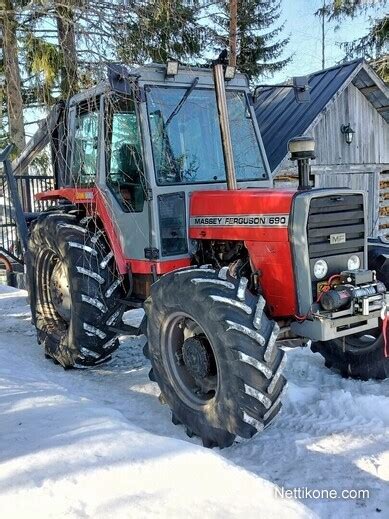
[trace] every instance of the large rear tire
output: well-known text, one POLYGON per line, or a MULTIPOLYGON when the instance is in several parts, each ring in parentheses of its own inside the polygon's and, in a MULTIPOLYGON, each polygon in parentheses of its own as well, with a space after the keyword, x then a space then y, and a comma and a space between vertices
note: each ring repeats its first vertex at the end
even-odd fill
POLYGON ((247 282, 245 278, 238 280, 229 276, 225 268, 218 272, 212 269, 192 267, 167 274, 152 286, 151 295, 145 304, 148 326, 148 352, 152 365, 150 378, 159 384, 163 398, 171 408, 173 423, 186 425, 188 435, 195 434, 202 438, 204 446, 211 447, 215 446, 224 447, 231 445, 236 437, 250 438, 269 424, 281 409, 281 395, 286 382, 281 373, 285 363, 284 351, 275 344, 279 329, 275 322, 269 320, 264 312, 265 300, 252 295, 246 288, 247 282))
MULTIPOLYGON (((312 343, 311 350, 319 353, 325 358, 325 366, 340 372, 344 376, 363 380, 374 379, 386 379, 389 375, 389 358, 386 358, 384 353, 385 345, 384 337, 382 331, 382 322, 381 320, 380 327, 367 333, 351 335, 338 339, 322 342, 318 342, 312 343)), ((369 247, 369 268, 376 271, 378 280, 382 281, 389 290, 389 246, 380 245, 378 240, 369 247)))
POLYGON ((116 272, 113 255, 102 232, 93 226, 82 225, 76 216, 62 213, 49 213, 42 216, 32 224, 28 247, 32 263, 33 286, 31 306, 39 343, 43 344, 46 354, 64 367, 85 367, 95 365, 109 359, 112 353, 118 346, 118 340, 115 332, 109 329, 121 318, 123 307, 118 301, 123 294, 122 279, 116 272))

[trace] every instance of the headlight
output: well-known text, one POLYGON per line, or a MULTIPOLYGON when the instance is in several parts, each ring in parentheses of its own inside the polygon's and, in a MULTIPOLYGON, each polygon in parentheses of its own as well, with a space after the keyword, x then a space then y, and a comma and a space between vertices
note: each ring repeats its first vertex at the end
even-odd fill
POLYGON ((355 255, 352 255, 348 260, 347 267, 348 265, 348 270, 356 270, 360 268, 360 260, 359 256, 355 255))
POLYGON ((323 279, 326 275, 328 271, 328 266, 325 260, 320 259, 315 262, 313 269, 314 276, 318 279, 323 279))

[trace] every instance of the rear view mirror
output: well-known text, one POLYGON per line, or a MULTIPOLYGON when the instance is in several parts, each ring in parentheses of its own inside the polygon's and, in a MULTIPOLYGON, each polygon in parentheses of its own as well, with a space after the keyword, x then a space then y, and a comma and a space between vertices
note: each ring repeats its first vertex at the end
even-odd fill
POLYGON ((309 103, 311 99, 310 94, 310 89, 308 80, 308 76, 303 76, 299 77, 293 77, 293 85, 294 89, 295 99, 298 103, 309 103))

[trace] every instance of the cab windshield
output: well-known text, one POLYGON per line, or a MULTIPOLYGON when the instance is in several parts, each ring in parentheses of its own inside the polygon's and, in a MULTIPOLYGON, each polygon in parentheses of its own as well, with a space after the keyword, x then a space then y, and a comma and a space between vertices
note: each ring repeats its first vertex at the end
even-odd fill
MULTIPOLYGON (((195 89, 185 98, 188 91, 186 88, 148 86, 147 91, 147 103, 153 152, 157 181, 159 185, 225 182, 225 168, 215 92, 210 89, 195 89)), ((229 117, 237 181, 263 180, 267 176, 246 98, 245 92, 227 90, 227 100, 229 111, 229 117)))

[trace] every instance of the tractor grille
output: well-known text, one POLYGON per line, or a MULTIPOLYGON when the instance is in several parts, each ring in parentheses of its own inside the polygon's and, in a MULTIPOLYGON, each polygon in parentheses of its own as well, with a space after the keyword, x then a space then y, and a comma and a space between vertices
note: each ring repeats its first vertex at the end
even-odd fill
POLYGON ((307 228, 309 255, 311 259, 354 253, 363 252, 365 243, 365 230, 363 194, 343 194, 341 195, 333 195, 320 198, 313 198, 310 205, 307 228))

